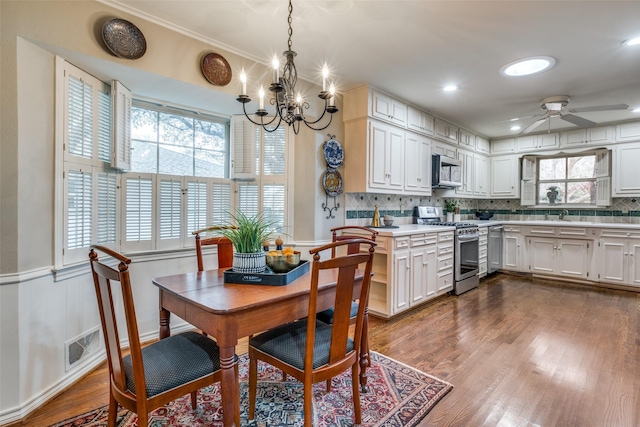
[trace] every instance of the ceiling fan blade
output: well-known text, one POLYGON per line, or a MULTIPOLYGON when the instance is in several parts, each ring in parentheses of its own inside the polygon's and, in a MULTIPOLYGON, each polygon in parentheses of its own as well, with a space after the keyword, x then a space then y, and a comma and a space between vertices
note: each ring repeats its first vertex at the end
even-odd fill
POLYGON ((532 131, 533 130, 549 118, 548 116, 546 117, 539 119, 520 132, 520 134, 524 134, 532 131))
POLYGON ((604 105, 587 107, 577 108, 572 108, 567 111, 574 113, 589 112, 602 111, 625 110, 630 107, 626 104, 616 104, 614 105, 604 105))
POLYGON ((516 117, 511 119, 494 122, 495 124, 500 123, 513 122, 521 120, 526 119, 545 116, 545 114, 535 114, 535 115, 520 117, 516 117))
POLYGON ((577 116, 570 114, 564 114, 566 115, 561 115, 560 118, 564 120, 574 124, 582 128, 588 128, 597 125, 597 123, 587 119, 577 116))

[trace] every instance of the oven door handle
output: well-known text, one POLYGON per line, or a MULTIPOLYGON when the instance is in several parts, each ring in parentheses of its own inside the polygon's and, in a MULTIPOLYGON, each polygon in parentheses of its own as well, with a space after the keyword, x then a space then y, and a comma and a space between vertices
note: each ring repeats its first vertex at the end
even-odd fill
POLYGON ((467 235, 466 236, 462 235, 464 236, 456 236, 459 242, 466 242, 475 241, 479 241, 479 235, 475 235, 471 236, 467 235))

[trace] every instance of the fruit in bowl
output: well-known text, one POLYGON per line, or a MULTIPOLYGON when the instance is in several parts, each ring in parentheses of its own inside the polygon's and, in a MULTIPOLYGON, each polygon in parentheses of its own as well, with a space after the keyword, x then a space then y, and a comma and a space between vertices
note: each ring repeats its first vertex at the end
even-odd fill
POLYGON ((300 251, 295 251, 289 247, 282 250, 271 251, 266 253, 266 263, 271 270, 276 273, 284 273, 288 272, 296 267, 300 264, 300 251))

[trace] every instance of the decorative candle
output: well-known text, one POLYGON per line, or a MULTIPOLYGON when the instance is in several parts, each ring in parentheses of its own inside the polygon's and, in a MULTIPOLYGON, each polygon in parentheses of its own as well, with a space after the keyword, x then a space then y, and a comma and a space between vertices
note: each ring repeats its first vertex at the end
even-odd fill
POLYGON ((278 57, 274 54, 272 61, 274 83, 279 83, 279 61, 278 57))
POLYGON ((329 93, 330 91, 330 96, 328 105, 332 107, 335 106, 335 87, 333 83, 330 86, 329 93))
POLYGON ((303 100, 300 92, 299 91, 296 97, 296 112, 297 114, 301 114, 301 109, 303 100))
POLYGON ((242 68, 240 75, 240 80, 242 84, 241 95, 246 95, 246 85, 247 77, 244 68, 242 68))
POLYGON ((264 96, 265 94, 263 86, 261 84, 259 91, 259 109, 264 109, 264 96))
POLYGON ((326 86, 327 78, 329 74, 329 72, 327 64, 325 63, 322 70, 322 90, 325 91, 326 91, 326 86))

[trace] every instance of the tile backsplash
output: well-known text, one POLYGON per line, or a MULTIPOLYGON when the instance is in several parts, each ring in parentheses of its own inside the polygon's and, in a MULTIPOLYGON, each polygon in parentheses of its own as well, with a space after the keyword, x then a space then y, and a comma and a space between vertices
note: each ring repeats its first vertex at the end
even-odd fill
MULTIPOLYGON (((388 214, 395 217, 394 225, 403 224, 409 224, 413 222, 413 207, 419 205, 444 206, 445 200, 451 200, 451 197, 428 196, 394 195, 370 193, 345 193, 345 200, 346 225, 366 225, 370 223, 376 204, 381 217, 388 214)), ((455 199, 459 201, 461 220, 468 220, 477 219, 474 212, 487 210, 494 213, 493 220, 534 220, 557 219, 563 208, 536 208, 521 206, 519 199, 504 199, 496 200, 474 199, 455 199)), ((640 224, 640 199, 632 198, 614 198, 612 206, 602 208, 568 209, 569 220, 610 223, 625 223, 640 224)))

